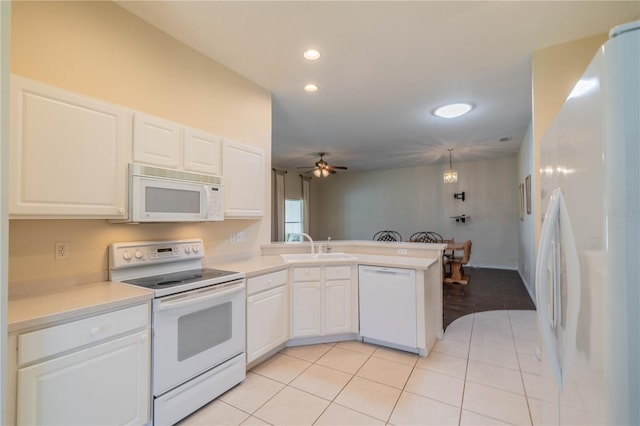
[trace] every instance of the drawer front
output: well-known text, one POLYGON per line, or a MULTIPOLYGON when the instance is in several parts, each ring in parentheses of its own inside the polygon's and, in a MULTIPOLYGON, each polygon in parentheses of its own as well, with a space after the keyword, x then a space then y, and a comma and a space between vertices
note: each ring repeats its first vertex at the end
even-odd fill
POLYGON ((317 281, 321 279, 321 271, 320 267, 302 267, 298 268, 293 268, 293 281, 317 281))
POLYGON ((345 265, 343 266, 331 266, 326 267, 325 272, 325 280, 329 280, 350 279, 351 277, 351 265, 345 265))
POLYGON ((150 325, 150 303, 140 305, 52 327, 20 335, 18 339, 18 356, 20 365, 31 362, 69 350, 89 344, 98 342, 111 337, 150 325))
POLYGON ((280 271, 259 276, 247 279, 247 295, 251 295, 264 290, 275 287, 283 285, 287 283, 287 270, 282 270, 284 271, 280 271))

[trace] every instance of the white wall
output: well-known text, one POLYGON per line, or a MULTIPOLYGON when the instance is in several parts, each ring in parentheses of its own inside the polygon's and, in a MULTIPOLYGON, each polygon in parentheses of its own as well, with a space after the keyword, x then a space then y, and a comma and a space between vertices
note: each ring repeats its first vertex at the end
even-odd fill
POLYGON ((473 244, 470 265, 477 266, 516 269, 518 265, 518 225, 519 221, 518 160, 516 156, 489 160, 460 163, 454 160, 454 167, 458 172, 458 184, 444 184, 442 177, 447 164, 357 173, 340 173, 325 179, 313 179, 311 186, 311 234, 313 238, 325 239, 329 236, 336 239, 370 240, 376 231, 389 228, 399 232, 407 241, 412 233, 420 231, 436 231, 446 238, 453 238, 457 241, 472 240, 473 244), (464 214, 471 215, 471 220, 464 224, 456 222, 449 217, 464 214), (453 193, 465 191, 466 201, 454 200, 453 193))
POLYGON ((10 23, 11 3, 3 0, 0 4, 0 390, 0 424, 6 424, 6 389, 7 329, 6 325, 7 319, 8 273, 8 218, 7 214, 8 198, 8 158, 9 132, 8 126, 9 116, 9 59, 10 23))
MULTIPOLYGON (((537 241, 536 240, 536 219, 538 210, 534 207, 531 214, 526 214, 526 206, 523 216, 523 220, 519 222, 518 230, 519 238, 519 246, 518 250, 519 256, 518 271, 533 301, 535 302, 535 265, 537 241)), ((534 142, 532 132, 532 126, 530 125, 525 136, 518 155, 518 181, 524 184, 527 175, 532 175, 532 180, 531 184, 532 202, 536 200, 535 194, 537 194, 537 181, 534 166, 535 157, 534 152, 534 142)))

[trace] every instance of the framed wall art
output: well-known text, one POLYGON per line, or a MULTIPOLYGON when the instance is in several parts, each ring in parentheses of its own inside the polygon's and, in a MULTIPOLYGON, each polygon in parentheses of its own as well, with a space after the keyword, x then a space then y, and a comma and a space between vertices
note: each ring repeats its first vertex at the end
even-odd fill
POLYGON ((528 175, 525 180, 526 201, 526 206, 527 214, 531 214, 532 209, 531 192, 531 175, 528 175))

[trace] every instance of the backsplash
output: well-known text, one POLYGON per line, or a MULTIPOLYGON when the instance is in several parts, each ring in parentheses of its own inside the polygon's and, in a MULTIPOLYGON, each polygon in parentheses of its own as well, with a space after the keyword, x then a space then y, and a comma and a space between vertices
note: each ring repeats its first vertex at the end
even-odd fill
POLYGON ((181 223, 177 224, 163 223, 130 225, 126 224, 112 224, 104 220, 10 220, 9 229, 9 289, 11 298, 38 288, 43 292, 48 292, 60 287, 79 285, 106 280, 108 275, 108 245, 117 242, 164 240, 194 238, 203 238, 205 245, 206 257, 219 257, 260 251, 260 245, 268 241, 268 228, 261 230, 262 220, 229 220, 221 222, 203 223, 181 223), (68 242, 69 257, 64 260, 55 260, 55 243, 61 241, 68 242), (229 243, 229 233, 244 232, 245 238, 243 242, 229 243))

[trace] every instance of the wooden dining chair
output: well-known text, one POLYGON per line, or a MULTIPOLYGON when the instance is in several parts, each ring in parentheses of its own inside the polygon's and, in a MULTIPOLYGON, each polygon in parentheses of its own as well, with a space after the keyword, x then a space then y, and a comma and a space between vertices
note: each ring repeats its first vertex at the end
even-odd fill
POLYGON ((398 232, 389 230, 383 230, 378 232, 373 236, 373 240, 376 241, 396 242, 400 242, 402 241, 402 237, 398 232))
POLYGON ((443 243, 443 237, 439 234, 435 232, 429 231, 422 231, 412 234, 409 240, 410 242, 431 243, 443 243))
POLYGON ((470 279, 469 275, 464 273, 464 266, 470 261, 472 242, 468 239, 463 246, 463 253, 461 257, 453 256, 445 260, 446 264, 450 267, 450 272, 444 279, 444 283, 468 285, 470 279))

